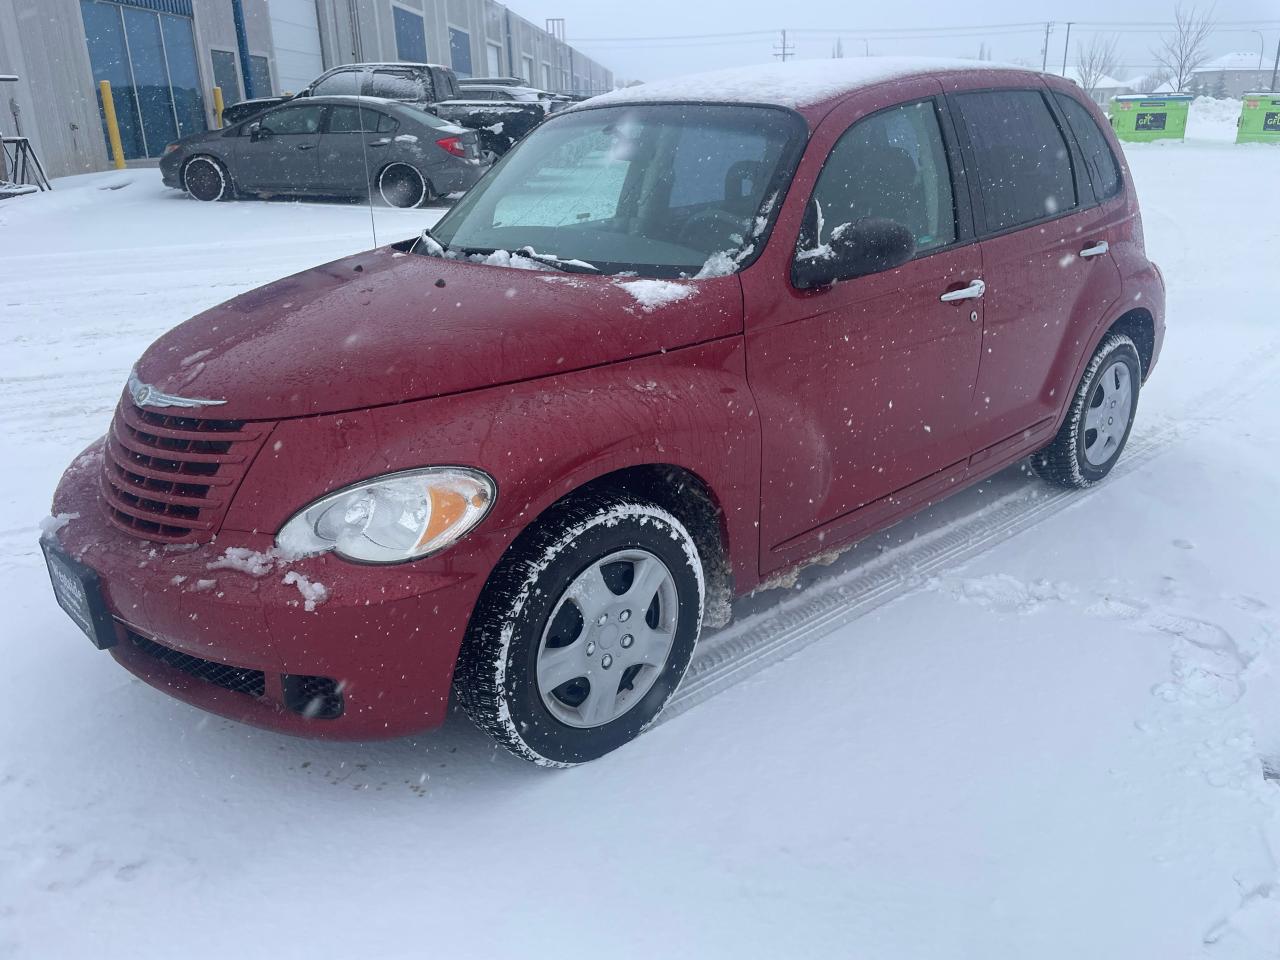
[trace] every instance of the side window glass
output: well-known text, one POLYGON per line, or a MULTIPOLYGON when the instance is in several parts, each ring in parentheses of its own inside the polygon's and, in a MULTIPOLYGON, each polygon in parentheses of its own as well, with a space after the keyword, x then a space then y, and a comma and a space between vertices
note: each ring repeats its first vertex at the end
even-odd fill
POLYGON ((1054 96, 1067 119, 1068 124, 1079 145, 1094 186, 1095 193, 1099 201, 1113 197, 1120 189, 1121 181, 1118 163, 1103 132, 1099 128, 1093 117, 1085 107, 1074 98, 1066 94, 1055 92, 1054 96))
POLYGON ((325 107, 312 105, 289 107, 264 114, 260 122, 260 128, 276 135, 297 135, 316 134, 319 129, 325 107))
POLYGON ((381 133, 395 133, 399 126, 399 121, 385 114, 376 113, 376 132, 381 133))
POLYGON ((334 74, 316 84, 312 91, 315 96, 344 95, 355 95, 360 93, 360 83, 361 71, 353 70, 345 70, 334 74))
POLYGON ((976 156, 978 177, 989 231, 997 231, 1054 216, 1077 206, 1070 154, 1065 140, 1040 91, 1005 90, 962 94, 954 97, 976 156))
POLYGON ((400 100, 426 102, 429 98, 429 84, 423 76, 409 71, 373 71, 365 94, 372 96, 400 100))
POLYGON ((832 231, 845 224, 864 218, 886 218, 906 226, 915 237, 917 251, 927 251, 955 242, 957 235, 954 199, 944 144, 932 100, 887 109, 855 123, 834 146, 823 167, 813 193, 805 227, 800 240, 801 249, 811 249, 829 241, 832 231))
MULTIPOLYGON (((329 134, 361 133, 361 120, 359 110, 354 106, 335 105, 330 108, 328 130, 329 134)), ((371 129, 368 124, 371 117, 365 116, 365 131, 371 129)))

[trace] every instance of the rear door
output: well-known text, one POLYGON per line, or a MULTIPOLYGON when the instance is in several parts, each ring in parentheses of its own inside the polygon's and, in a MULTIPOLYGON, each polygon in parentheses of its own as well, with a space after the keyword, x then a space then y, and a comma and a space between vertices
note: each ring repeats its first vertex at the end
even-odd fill
POLYGON ((975 465, 991 457, 1038 449, 1052 435, 1083 346, 1096 323, 1120 294, 1120 276, 1107 250, 1108 221, 1105 210, 1094 201, 1090 180, 1073 138, 1048 89, 1038 80, 1017 81, 992 89, 989 77, 948 80, 949 98, 974 190, 975 219, 981 237, 982 273, 985 285, 981 358, 972 406, 971 433, 975 465))
POLYGON ((370 184, 387 161, 397 122, 389 116, 371 108, 344 104, 330 105, 326 127, 320 137, 317 183, 337 195, 366 196, 370 184))
POLYGON ((271 189, 283 192, 306 193, 315 191, 318 171, 317 149, 326 106, 304 102, 290 104, 268 111, 249 127, 250 134, 241 138, 236 150, 236 168, 233 174, 238 186, 253 190, 271 189))

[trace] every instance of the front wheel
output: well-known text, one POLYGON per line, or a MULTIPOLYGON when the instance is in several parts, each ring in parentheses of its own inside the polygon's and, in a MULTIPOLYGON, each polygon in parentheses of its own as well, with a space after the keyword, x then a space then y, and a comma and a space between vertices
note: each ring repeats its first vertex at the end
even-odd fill
POLYGON ((1112 333, 1103 338, 1085 370, 1063 425, 1051 443, 1032 457, 1032 467, 1041 477, 1064 486, 1085 487, 1102 480, 1115 465, 1126 443, 1134 420, 1141 383, 1141 363, 1137 349, 1131 338, 1122 334, 1112 333))
POLYGON ((194 199, 207 202, 230 200, 233 192, 230 177, 225 166, 215 158, 201 155, 192 158, 183 166, 182 180, 185 191, 194 199))
POLYGON ((454 680, 459 699, 473 720, 503 746, 520 757, 546 766, 569 766, 595 759, 635 738, 657 717, 685 674, 700 630, 705 588, 701 558, 691 535, 679 520, 661 508, 616 497, 590 497, 559 508, 516 544, 489 580, 463 646, 454 680))

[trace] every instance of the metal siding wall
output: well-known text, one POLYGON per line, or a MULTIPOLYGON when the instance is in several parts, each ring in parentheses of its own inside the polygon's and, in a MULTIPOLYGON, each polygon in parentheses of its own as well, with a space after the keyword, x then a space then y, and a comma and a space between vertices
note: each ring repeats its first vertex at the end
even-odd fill
POLYGON ((78 0, 0 0, 0 70, 21 76, 19 83, 0 85, 0 128, 12 135, 14 126, 10 106, 11 97, 18 103, 23 134, 32 140, 50 177, 61 176, 107 168, 107 155, 78 0))

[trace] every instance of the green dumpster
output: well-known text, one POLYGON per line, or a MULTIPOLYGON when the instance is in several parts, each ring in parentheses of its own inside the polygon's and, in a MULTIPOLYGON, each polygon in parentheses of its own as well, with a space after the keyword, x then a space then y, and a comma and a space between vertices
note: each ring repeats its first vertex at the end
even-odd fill
POLYGON ((1246 93, 1243 98, 1241 114, 1238 124, 1236 143, 1254 142, 1280 143, 1280 93, 1246 93))
POLYGON ((1132 142, 1143 142, 1166 139, 1180 139, 1184 137, 1189 107, 1194 97, 1188 95, 1174 94, 1145 96, 1117 96, 1111 100, 1111 122, 1119 139, 1132 142))

